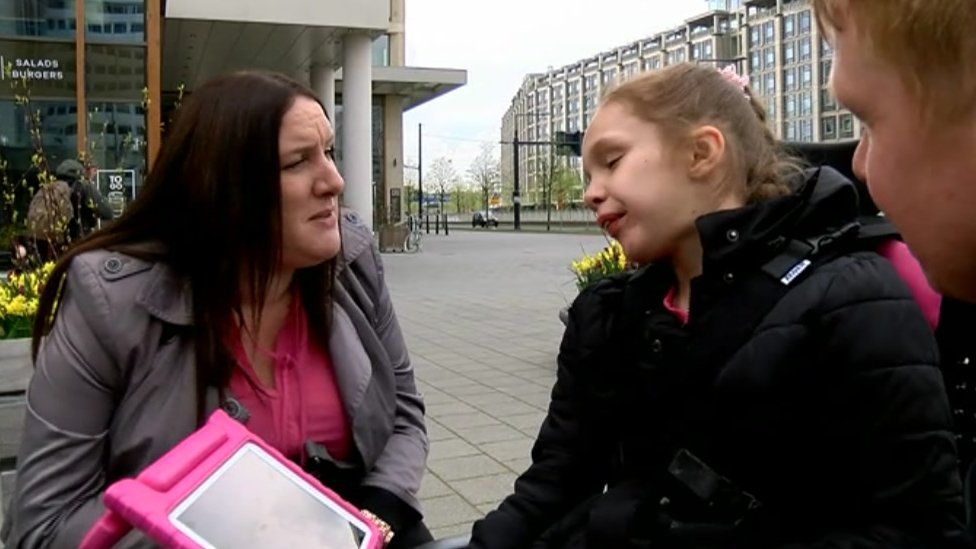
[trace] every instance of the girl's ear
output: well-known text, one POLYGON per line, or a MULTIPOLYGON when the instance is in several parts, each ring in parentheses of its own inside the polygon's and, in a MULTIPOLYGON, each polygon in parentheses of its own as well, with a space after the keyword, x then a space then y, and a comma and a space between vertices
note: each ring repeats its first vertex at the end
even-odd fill
POLYGON ((689 142, 691 146, 692 159, 689 168, 689 176, 693 179, 710 179, 720 167, 726 151, 726 142, 723 134, 717 127, 706 125, 692 131, 689 142))

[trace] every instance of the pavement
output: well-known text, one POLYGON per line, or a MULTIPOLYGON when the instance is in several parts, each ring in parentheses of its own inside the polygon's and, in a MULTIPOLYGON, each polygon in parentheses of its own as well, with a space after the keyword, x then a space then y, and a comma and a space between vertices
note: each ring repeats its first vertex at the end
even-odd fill
POLYGON ((531 446, 543 418, 555 377, 557 349, 564 329, 557 312, 573 300, 577 292, 568 264, 582 252, 593 253, 607 244, 603 236, 595 235, 513 233, 500 231, 457 231, 448 235, 424 235, 421 253, 383 253, 388 284, 426 404, 431 454, 420 494, 427 524, 437 538, 469 533, 472 523, 497 506, 513 490, 514 479, 528 467, 531 446))
POLYGON ((430 444, 428 467, 420 494, 426 522, 436 538, 469 533, 472 523, 494 508, 513 490, 513 480, 529 466, 531 446, 545 413, 556 372, 556 356, 563 329, 557 315, 576 295, 575 281, 567 265, 584 251, 594 253, 607 244, 601 235, 511 233, 498 231, 457 231, 449 235, 425 235, 421 252, 414 254, 385 253, 386 278, 427 407, 427 422, 430 444))

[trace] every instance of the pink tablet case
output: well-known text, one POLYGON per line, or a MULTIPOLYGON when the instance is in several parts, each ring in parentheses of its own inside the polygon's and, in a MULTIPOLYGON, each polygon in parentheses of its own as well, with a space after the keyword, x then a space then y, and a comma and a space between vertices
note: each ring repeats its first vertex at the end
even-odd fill
POLYGON ((196 549, 200 546, 169 522, 169 515, 177 505, 189 495, 231 456, 247 443, 255 444, 309 484, 363 523, 370 532, 368 549, 379 549, 383 537, 379 530, 355 508, 229 416, 218 409, 209 418, 206 425, 192 434, 133 479, 122 479, 110 486, 105 493, 104 500, 107 510, 93 526, 80 545, 81 549, 110 548, 134 527, 144 532, 152 539, 168 547, 196 549))

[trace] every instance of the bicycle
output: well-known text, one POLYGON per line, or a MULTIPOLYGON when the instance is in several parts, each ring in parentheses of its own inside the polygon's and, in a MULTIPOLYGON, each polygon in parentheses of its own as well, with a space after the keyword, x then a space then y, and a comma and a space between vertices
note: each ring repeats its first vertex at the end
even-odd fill
POLYGON ((421 251, 421 245, 422 233, 420 220, 418 216, 409 216, 407 222, 408 228, 408 232, 405 238, 403 246, 403 251, 413 253, 421 251))

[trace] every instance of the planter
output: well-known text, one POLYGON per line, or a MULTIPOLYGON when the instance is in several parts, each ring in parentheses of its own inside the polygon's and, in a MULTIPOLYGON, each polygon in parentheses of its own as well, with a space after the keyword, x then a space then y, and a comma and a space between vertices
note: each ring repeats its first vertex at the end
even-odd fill
POLYGON ((385 225, 380 227, 378 233, 379 241, 378 246, 381 252, 404 252, 404 245, 408 232, 409 232, 405 224, 398 224, 396 225, 385 225))
POLYGON ((25 391, 33 370, 30 358, 30 338, 20 338, 16 339, 0 340, 0 395, 21 392, 25 391))

